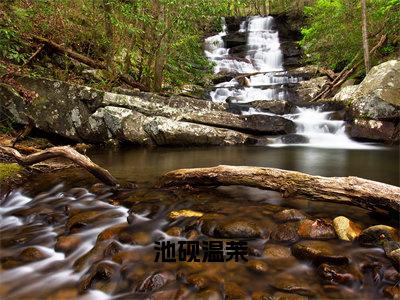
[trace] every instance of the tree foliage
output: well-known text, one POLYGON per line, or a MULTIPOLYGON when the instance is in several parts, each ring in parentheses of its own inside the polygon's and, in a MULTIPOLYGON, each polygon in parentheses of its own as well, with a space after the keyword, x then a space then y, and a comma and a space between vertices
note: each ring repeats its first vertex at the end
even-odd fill
MULTIPOLYGON (((305 14, 308 19, 308 26, 302 29, 303 38, 301 44, 305 50, 309 61, 337 69, 341 68, 351 61, 356 55, 362 51, 361 14, 361 6, 359 0, 317 0, 314 5, 305 7, 305 14)), ((382 56, 394 53, 399 46, 400 4, 400 0, 367 0, 367 7, 368 31, 368 41, 371 46, 374 46, 383 34, 387 34, 388 38, 387 44, 380 52, 381 56, 375 56, 373 63, 378 63, 382 56)))

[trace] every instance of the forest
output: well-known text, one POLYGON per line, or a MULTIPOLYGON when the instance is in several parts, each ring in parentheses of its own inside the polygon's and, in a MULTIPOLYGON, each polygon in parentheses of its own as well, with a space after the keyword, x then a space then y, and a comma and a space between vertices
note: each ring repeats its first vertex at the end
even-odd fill
POLYGON ((130 299, 179 300, 208 299, 279 300, 336 299, 400 299, 400 0, 0 0, 0 300, 117 300, 130 299))
MULTIPOLYGON (((5 0, 0 5, 1 20, 0 27, 0 51, 2 59, 1 65, 3 77, 9 67, 27 69, 32 64, 31 74, 37 76, 48 75, 61 80, 81 80, 79 67, 61 57, 44 57, 42 64, 34 65, 31 57, 46 44, 40 38, 49 40, 93 60, 105 73, 98 87, 109 88, 124 74, 143 88, 154 91, 169 90, 176 91, 186 85, 203 85, 210 76, 211 69, 210 64, 203 55, 203 40, 206 35, 219 31, 221 17, 233 15, 240 16, 263 14, 288 14, 298 21, 302 36, 300 43, 305 52, 307 62, 313 63, 339 71, 352 61, 358 55, 362 55, 362 24, 361 1, 354 0, 282 1, 212 1, 142 1, 92 0, 19 1, 5 0), (56 68, 47 68, 45 64, 50 64, 56 68)), ((367 42, 372 48, 384 34, 387 41, 371 59, 372 66, 398 53, 399 39, 400 2, 396 0, 367 0, 367 42)), ((363 76, 364 69, 360 68, 358 76, 363 76)))

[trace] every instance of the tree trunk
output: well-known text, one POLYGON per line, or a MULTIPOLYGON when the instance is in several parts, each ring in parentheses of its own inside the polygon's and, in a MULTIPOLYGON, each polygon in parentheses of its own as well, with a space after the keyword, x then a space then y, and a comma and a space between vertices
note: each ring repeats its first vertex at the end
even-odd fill
POLYGON ((111 18, 112 10, 111 4, 109 0, 103 0, 104 17, 104 21, 105 29, 108 41, 108 46, 107 61, 108 67, 112 68, 114 52, 113 49, 113 44, 114 36, 111 18))
POLYGON ((370 61, 369 52, 368 37, 367 18, 366 0, 361 0, 362 20, 362 38, 363 42, 364 60, 366 73, 368 73, 370 69, 370 61))
POLYGON ((282 192, 286 197, 294 195, 305 196, 310 200, 316 200, 356 205, 374 211, 394 212, 397 216, 400 210, 400 188, 395 186, 390 185, 356 177, 328 177, 314 176, 298 172, 271 168, 255 167, 233 166, 223 166, 207 168, 185 169, 178 170, 167 173, 160 178, 160 186, 166 187, 190 185, 195 186, 212 186, 243 185, 282 192))
POLYGON ((30 166, 43 161, 54 158, 61 157, 68 159, 85 169, 97 178, 106 184, 112 186, 117 186, 118 182, 109 172, 91 161, 88 157, 78 152, 74 149, 68 146, 52 147, 36 153, 25 156, 21 154, 16 150, 10 147, 0 146, 0 153, 7 155, 14 158, 20 165, 25 166, 30 166))

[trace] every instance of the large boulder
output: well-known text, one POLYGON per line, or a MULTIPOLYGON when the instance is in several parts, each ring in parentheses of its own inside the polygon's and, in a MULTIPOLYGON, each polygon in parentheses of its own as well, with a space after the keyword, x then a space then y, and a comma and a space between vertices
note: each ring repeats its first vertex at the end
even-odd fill
POLYGON ((144 130, 158 146, 173 145, 180 146, 197 145, 195 146, 208 145, 229 145, 251 143, 255 143, 256 141, 245 134, 228 129, 216 128, 209 126, 184 122, 176 121, 163 117, 154 117, 147 120, 143 126, 144 130))
POLYGON ((364 139, 376 141, 383 141, 389 143, 399 143, 400 101, 400 60, 392 60, 373 67, 364 79, 359 85, 344 87, 333 99, 343 101, 349 104, 349 112, 347 117, 350 121, 347 127, 347 131, 350 136, 357 139, 364 139))

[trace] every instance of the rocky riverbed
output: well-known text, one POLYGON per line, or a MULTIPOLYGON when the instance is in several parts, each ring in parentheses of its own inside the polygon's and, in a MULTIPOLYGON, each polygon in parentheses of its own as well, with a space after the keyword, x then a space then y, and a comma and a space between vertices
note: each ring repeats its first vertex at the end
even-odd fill
POLYGON ((374 215, 355 207, 345 205, 311 202, 304 198, 282 198, 279 193, 240 186, 213 188, 185 188, 155 189, 152 184, 140 184, 137 189, 113 192, 84 174, 71 170, 45 174, 26 183, 23 191, 15 190, 2 199, 1 216, 1 254, 2 272, 0 278, 1 294, 4 299, 30 298, 43 299, 68 299, 84 295, 99 299, 112 297, 116 299, 140 298, 157 299, 254 299, 361 298, 366 299, 395 298, 398 293, 399 236, 396 221, 374 215), (212 241, 244 241, 248 244, 247 260, 220 262, 156 262, 155 242, 200 242, 198 257, 202 258, 206 250, 202 243, 212 241), (63 177, 66 185, 57 185, 63 177))

